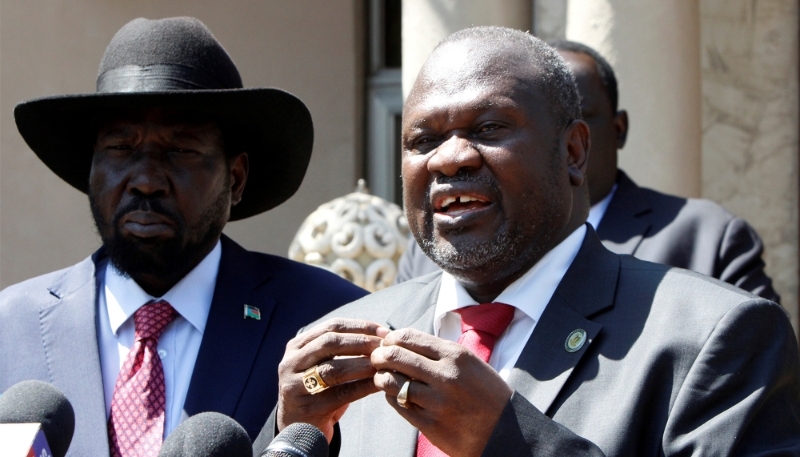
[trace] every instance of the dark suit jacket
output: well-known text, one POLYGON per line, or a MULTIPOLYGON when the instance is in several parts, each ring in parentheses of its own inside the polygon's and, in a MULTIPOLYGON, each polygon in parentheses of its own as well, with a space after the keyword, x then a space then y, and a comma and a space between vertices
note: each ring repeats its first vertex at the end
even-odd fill
MULTIPOLYGON (((639 187, 620 169, 617 189, 597 230, 597 234, 607 249, 619 254, 631 254, 640 259, 695 271, 721 280, 778 303, 781 297, 773 290, 771 279, 765 274, 762 257, 763 243, 751 226, 716 203, 702 199, 686 199, 639 187)), ((438 270, 438 266, 428 259, 412 238, 399 263, 397 283, 438 270)))
MULTIPOLYGON (((282 357, 286 342, 313 316, 318 317, 343 304, 364 296, 366 292, 326 271, 274 256, 249 252, 223 235, 220 268, 208 319, 184 407, 189 416, 206 411, 217 411, 232 417, 245 427, 252 438, 257 434, 277 400, 277 366, 282 357), (259 307, 262 320, 243 319, 243 304, 259 307)), ((107 437, 106 416, 96 328, 98 282, 95 275, 96 265, 104 256, 102 249, 75 266, 7 287, 0 296, 0 392, 22 380, 37 379, 52 383, 64 393, 73 405, 76 415, 76 428, 68 456, 101 456, 109 454, 107 437)))
MULTIPOLYGON (((580 250, 551 299, 507 381, 515 391, 491 437, 484 456, 562 456, 595 455, 623 456, 732 455, 800 455, 800 361, 795 335, 782 307, 704 275, 613 254, 604 248, 590 228, 580 250), (571 354, 564 348, 568 335, 575 329, 585 329, 589 338, 581 349, 571 354)), ((340 422, 341 456, 413 456, 418 432, 390 407, 381 392, 351 404, 340 422)), ((329 316, 359 317, 395 328, 411 327, 430 333, 441 274, 433 273, 373 294, 333 312, 329 316)), ((274 434, 274 413, 253 448, 261 450, 274 434)))

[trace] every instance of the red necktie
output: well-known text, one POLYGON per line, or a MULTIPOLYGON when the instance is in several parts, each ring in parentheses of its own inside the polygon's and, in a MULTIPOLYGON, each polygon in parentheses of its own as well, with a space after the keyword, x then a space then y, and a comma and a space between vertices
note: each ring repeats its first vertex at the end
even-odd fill
POLYGON ((177 313, 168 302, 161 300, 145 304, 134 314, 135 332, 135 341, 128 354, 120 371, 112 398, 111 411, 108 427, 112 457, 157 457, 163 441, 166 397, 163 367, 157 351, 158 340, 167 325, 175 319, 177 313))
MULTIPOLYGON (((497 338, 503 333, 513 319, 515 311, 515 307, 502 303, 487 303, 455 310, 462 316, 462 334, 457 342, 469 349, 480 358, 488 363, 497 338)), ((417 447, 417 457, 439 457, 447 455, 431 443, 424 435, 420 432, 417 447)))

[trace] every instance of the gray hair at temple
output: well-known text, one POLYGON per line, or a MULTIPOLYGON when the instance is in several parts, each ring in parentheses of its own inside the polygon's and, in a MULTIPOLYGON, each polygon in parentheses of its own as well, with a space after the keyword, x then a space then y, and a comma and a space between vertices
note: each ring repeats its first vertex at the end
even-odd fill
POLYGON ((572 72, 557 51, 538 38, 526 32, 510 28, 495 26, 480 26, 461 30, 450 35, 437 45, 434 51, 445 45, 464 41, 468 41, 481 44, 484 49, 491 49, 498 46, 514 49, 522 52, 529 58, 531 63, 536 70, 536 79, 533 83, 535 87, 541 91, 551 105, 551 112, 559 128, 564 128, 575 119, 581 119, 580 98, 572 72))

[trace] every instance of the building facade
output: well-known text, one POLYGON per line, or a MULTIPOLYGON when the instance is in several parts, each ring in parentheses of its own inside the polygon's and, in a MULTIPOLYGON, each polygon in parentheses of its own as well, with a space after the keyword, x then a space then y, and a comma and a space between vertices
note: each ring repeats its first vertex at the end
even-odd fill
POLYGON ((767 270, 796 326, 798 322, 798 129, 800 125, 798 87, 798 0, 354 0, 321 1, 197 0, 110 2, 95 0, 0 0, 0 287, 75 263, 99 247, 86 198, 48 171, 23 142, 13 122, 13 105, 26 98, 63 93, 93 92, 98 64, 108 41, 123 24, 136 17, 195 16, 207 23, 240 68, 245 86, 280 87, 300 97, 309 106, 315 122, 315 149, 306 178, 297 195, 279 208, 247 220, 229 224, 225 231, 250 249, 284 255, 302 220, 322 203, 352 191, 359 177, 366 177, 374 194, 397 202, 400 196, 398 125, 403 96, 433 46, 451 32, 473 25, 502 25, 531 31, 544 39, 565 38, 586 43, 602 52, 616 69, 620 85, 620 106, 631 114, 631 132, 620 157, 621 166, 641 185, 684 196, 710 198, 751 223, 765 241, 767 270))

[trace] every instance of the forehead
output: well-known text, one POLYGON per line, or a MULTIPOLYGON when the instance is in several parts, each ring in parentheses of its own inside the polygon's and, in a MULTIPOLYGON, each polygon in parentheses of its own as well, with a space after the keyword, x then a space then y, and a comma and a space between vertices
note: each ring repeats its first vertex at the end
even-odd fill
POLYGON ((530 113, 540 113, 546 99, 537 87, 535 70, 527 60, 511 53, 497 51, 491 52, 470 43, 454 43, 439 49, 426 64, 415 83, 406 105, 405 113, 408 118, 440 110, 478 110, 490 108, 517 107, 530 113))
POLYGON ((210 116, 200 112, 188 110, 167 109, 156 107, 146 107, 144 108, 116 108, 103 110, 95 116, 94 127, 98 132, 110 128, 121 128, 139 126, 157 126, 177 130, 207 129, 213 132, 218 125, 210 116))

